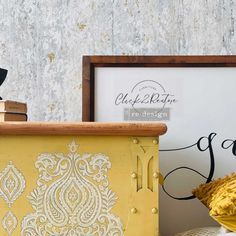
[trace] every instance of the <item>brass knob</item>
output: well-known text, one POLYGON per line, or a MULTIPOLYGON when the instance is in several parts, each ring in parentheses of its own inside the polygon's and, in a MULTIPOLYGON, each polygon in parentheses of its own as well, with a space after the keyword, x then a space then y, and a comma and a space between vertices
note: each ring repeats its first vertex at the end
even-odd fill
POLYGON ((131 175, 131 176, 133 179, 137 179, 137 175, 134 171, 131 175))
POLYGON ((153 207, 151 211, 152 213, 153 214, 157 214, 158 213, 158 209, 154 207, 154 209, 153 207))
POLYGON ((131 208, 131 212, 132 214, 136 214, 137 213, 137 209, 134 207, 135 208, 131 208))
POLYGON ((155 172, 153 174, 153 178, 157 179, 159 175, 157 174, 159 173, 155 172))
POLYGON ((138 142, 138 139, 133 139, 133 143, 136 144, 138 144, 139 140, 138 142))
POLYGON ((158 144, 158 140, 156 139, 154 139, 153 142, 153 144, 158 144))

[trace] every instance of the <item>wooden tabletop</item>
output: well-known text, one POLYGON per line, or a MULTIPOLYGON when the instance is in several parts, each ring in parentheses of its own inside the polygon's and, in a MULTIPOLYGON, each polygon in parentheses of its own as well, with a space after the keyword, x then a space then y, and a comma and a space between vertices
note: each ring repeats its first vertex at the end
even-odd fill
POLYGON ((130 123, 126 122, 122 123, 117 123, 95 122, 79 122, 75 123, 59 122, 0 122, 0 135, 62 135, 105 135, 140 136, 158 136, 164 134, 167 130, 166 125, 162 123, 152 122, 140 123, 142 122, 130 123))

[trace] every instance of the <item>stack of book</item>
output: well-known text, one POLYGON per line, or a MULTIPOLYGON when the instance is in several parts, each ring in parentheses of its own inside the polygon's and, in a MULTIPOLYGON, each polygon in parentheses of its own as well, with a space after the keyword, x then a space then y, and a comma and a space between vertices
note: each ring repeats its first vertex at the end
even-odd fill
POLYGON ((9 121, 27 121, 27 105, 28 104, 19 102, 7 100, 0 100, 0 122, 9 121))

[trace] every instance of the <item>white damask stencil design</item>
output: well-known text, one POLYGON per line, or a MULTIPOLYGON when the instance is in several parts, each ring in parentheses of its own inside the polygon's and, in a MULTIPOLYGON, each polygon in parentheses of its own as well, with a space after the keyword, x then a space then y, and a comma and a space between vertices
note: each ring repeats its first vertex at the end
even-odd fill
POLYGON ((21 195, 25 188, 25 180, 23 176, 20 172, 13 164, 11 161, 7 166, 0 174, 0 196, 5 200, 9 207, 11 207, 15 200, 21 195))
POLYGON ((109 182, 107 176, 108 169, 112 168, 108 157, 103 154, 92 154, 86 153, 81 155, 77 152, 78 146, 74 140, 69 146, 69 153, 66 155, 59 153, 54 154, 48 153, 41 154, 35 164, 39 172, 39 177, 37 183, 37 188, 30 194, 29 199, 35 212, 28 215, 23 219, 21 235, 24 236, 113 236, 123 236, 123 227, 120 219, 110 212, 117 199, 116 195, 109 188, 109 182))
POLYGON ((9 211, 10 212, 7 212, 2 221, 2 225, 5 230, 7 231, 8 235, 11 235, 12 233, 15 229, 17 225, 17 219, 15 215, 14 216, 13 212, 9 211))

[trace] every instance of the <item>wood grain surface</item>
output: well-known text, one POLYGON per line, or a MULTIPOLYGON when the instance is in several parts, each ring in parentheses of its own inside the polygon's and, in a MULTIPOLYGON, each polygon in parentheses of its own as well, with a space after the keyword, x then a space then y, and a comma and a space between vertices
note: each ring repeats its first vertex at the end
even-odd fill
POLYGON ((71 123, 61 122, 56 123, 42 122, 39 123, 35 122, 0 122, 0 135, 62 135, 100 135, 133 136, 158 136, 164 134, 167 130, 166 124, 161 123, 120 123, 86 122, 71 123))

